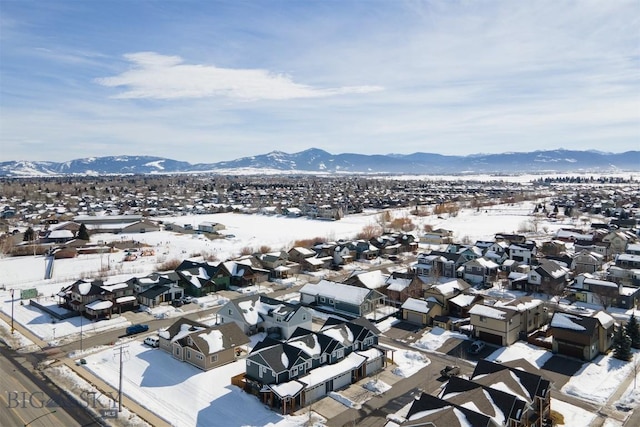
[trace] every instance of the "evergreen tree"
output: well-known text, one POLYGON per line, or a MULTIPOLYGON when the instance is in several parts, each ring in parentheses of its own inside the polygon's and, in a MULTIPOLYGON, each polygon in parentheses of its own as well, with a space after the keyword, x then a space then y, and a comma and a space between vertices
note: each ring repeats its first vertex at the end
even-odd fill
POLYGON ((630 318, 625 327, 625 332, 631 340, 631 346, 636 349, 640 349, 640 325, 634 315, 632 314, 630 318))
POLYGON ((29 227, 25 232, 23 236, 23 241, 27 242, 32 241, 35 239, 35 233, 32 227, 29 227))
POLYGON ((616 359, 627 361, 631 360, 632 355, 631 350, 631 340, 625 332, 623 327, 618 327, 613 339, 613 357, 618 358, 616 359))
POLYGON ((77 238, 83 240, 90 240, 90 237, 87 229, 85 225, 86 224, 81 224, 79 228, 77 238))

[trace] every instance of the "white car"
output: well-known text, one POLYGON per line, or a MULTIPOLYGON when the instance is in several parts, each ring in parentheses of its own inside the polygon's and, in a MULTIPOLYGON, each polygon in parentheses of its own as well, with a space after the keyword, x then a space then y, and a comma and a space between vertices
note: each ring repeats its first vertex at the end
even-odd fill
POLYGON ((144 339, 144 344, 148 345, 155 348, 159 347, 159 337, 155 336, 151 336, 144 339))

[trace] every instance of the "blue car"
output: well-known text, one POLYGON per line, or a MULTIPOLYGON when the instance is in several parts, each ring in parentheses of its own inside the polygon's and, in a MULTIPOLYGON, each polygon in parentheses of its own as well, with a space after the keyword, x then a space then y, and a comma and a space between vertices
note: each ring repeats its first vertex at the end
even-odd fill
POLYGON ((126 328, 126 333, 127 335, 131 335, 140 333, 148 331, 149 327, 145 324, 135 324, 126 328))

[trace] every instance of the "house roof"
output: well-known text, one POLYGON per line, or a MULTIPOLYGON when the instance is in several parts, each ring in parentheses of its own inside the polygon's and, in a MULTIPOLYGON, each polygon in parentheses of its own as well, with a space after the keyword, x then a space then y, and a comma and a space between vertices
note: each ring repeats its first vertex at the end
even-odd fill
POLYGON ((592 335, 597 327, 598 321, 596 318, 560 312, 555 312, 550 323, 550 327, 559 329, 568 330, 577 333, 589 335, 592 335))
POLYGON ((510 393, 458 377, 453 376, 448 382, 440 394, 439 397, 457 405, 476 408, 486 415, 491 417, 500 425, 507 425, 508 419, 520 420, 523 414, 527 402, 510 393))
POLYGON ((271 298, 264 295, 250 295, 242 298, 231 300, 228 304, 234 305, 239 312, 242 313, 244 320, 248 325, 256 325, 264 321, 269 317, 274 317, 274 315, 280 315, 285 322, 288 322, 295 314, 299 309, 306 309, 302 306, 271 298))
POLYGON ((372 292, 374 292, 379 296, 383 295, 374 290, 329 281, 324 279, 316 284, 310 283, 305 284, 300 290, 300 294, 306 294, 314 296, 323 296, 336 300, 356 305, 360 305, 369 298, 372 292))
POLYGON ((411 407, 407 415, 407 422, 402 424, 406 426, 423 426, 426 422, 430 422, 437 426, 458 427, 492 427, 498 425, 489 417, 480 413, 425 393, 422 393, 420 397, 412 403, 411 407))
POLYGON ((433 299, 429 300, 430 301, 420 299, 412 298, 407 298, 403 304, 402 303, 401 309, 408 310, 420 313, 428 314, 432 310, 434 306, 441 305, 437 301, 433 301, 433 299))
MULTIPOLYGON (((549 389, 550 382, 537 374, 530 372, 521 367, 518 368, 488 361, 480 358, 470 378, 472 381, 511 393, 529 402, 533 401, 536 396, 540 397, 545 396, 549 389)), ((529 366, 526 361, 521 361, 522 365, 529 366)), ((531 366, 531 370, 535 370, 535 367, 531 366)))

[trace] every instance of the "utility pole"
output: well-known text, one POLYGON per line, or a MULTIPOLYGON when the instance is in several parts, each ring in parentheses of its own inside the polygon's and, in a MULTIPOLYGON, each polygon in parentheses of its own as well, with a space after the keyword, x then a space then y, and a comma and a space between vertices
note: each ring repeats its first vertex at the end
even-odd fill
POLYGON ((123 368, 123 354, 125 347, 129 347, 127 346, 121 345, 121 346, 113 350, 119 352, 119 375, 118 398, 118 412, 122 412, 122 390, 123 368))
POLYGON ((81 311, 80 316, 80 350, 81 354, 83 350, 83 317, 84 317, 81 311))
POLYGON ((12 289, 11 290, 11 334, 14 334, 14 291, 16 290, 12 289))

